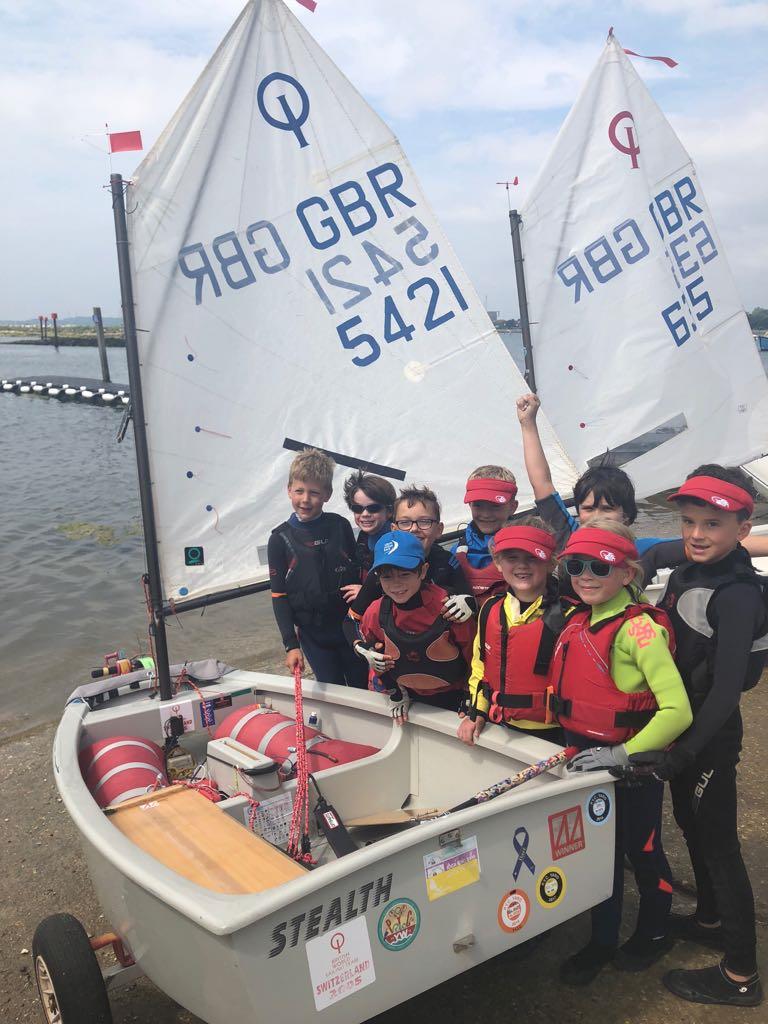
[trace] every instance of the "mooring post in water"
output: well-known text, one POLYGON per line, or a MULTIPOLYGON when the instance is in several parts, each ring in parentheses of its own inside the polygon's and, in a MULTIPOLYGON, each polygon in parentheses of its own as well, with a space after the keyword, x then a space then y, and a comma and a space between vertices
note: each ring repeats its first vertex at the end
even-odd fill
POLYGON ((522 220, 517 210, 510 210, 509 215, 519 307, 521 328, 525 360, 525 379, 532 392, 536 392, 536 385, 527 298, 520 233, 520 227, 522 220))
POLYGON ((106 382, 111 382, 108 363, 102 315, 100 307, 93 307, 93 319, 96 329, 98 347, 101 366, 102 380, 106 382))
POLYGON ((161 700, 170 700, 172 695, 155 519, 151 490, 151 480, 135 319, 123 179, 121 174, 111 174, 110 180, 115 230, 126 350, 133 415, 134 433, 147 566, 148 585, 152 617, 149 630, 155 646, 156 666, 161 700))
POLYGON ((58 340, 57 325, 58 315, 55 311, 50 314, 53 327, 54 340, 54 344, 58 344, 58 340))
POLYGON ((39 324, 40 332, 40 340, 43 341, 45 340, 44 336, 43 323, 44 318, 43 315, 38 315, 39 324))

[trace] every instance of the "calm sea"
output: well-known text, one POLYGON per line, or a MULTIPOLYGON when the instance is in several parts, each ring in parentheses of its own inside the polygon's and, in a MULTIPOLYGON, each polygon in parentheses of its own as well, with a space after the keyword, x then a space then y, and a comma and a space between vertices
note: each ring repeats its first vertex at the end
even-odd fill
MULTIPOLYGON (((89 669, 99 666, 104 653, 122 647, 133 655, 146 637, 146 617, 140 580, 144 566, 132 431, 119 445, 115 439, 121 417, 118 410, 26 396, 0 394, 0 479, 3 513, 0 517, 0 548, 3 564, 0 628, 0 738, 56 717, 72 688, 89 677, 89 669)), ((242 668, 276 670, 282 662, 268 595, 254 595, 168 622, 171 656, 181 659, 216 656, 242 668)), ((0 377, 44 374, 100 377, 98 354, 94 348, 54 348, 0 344, 0 377)), ((637 523, 640 533, 674 536, 676 521, 665 506, 646 504, 637 523)), ((128 382, 124 350, 109 349, 112 380, 128 382)), ((519 336, 504 336, 517 362, 521 362, 519 336)))

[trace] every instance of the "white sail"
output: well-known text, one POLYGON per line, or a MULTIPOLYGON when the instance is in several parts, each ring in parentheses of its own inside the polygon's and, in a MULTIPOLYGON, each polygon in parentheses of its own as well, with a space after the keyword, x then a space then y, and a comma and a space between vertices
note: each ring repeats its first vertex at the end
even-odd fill
POLYGON ((524 253, 537 385, 552 424, 581 469, 610 449, 631 475, 641 496, 676 485, 685 474, 702 462, 742 463, 768 450, 768 386, 726 259, 692 162, 616 39, 612 36, 564 125, 522 211, 524 253))
MULTIPOLYGON (((514 401, 527 388, 442 232, 396 139, 280 0, 259 0, 248 4, 138 172, 127 196, 139 343, 164 596, 173 599, 192 598, 265 579, 267 536, 290 512, 285 492, 292 445, 313 444, 341 455, 333 507, 341 511, 340 484, 355 459, 391 477, 433 486, 442 500, 448 529, 466 520, 462 489, 467 473, 481 463, 502 463, 521 472, 521 498, 529 499, 514 401)), ((576 472, 545 422, 545 440, 558 487, 569 490, 576 472)))

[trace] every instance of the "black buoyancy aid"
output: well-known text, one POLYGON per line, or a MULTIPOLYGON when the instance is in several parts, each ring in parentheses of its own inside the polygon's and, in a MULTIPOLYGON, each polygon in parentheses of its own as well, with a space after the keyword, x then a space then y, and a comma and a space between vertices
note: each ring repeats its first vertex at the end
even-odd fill
POLYGON ((318 626, 329 616, 337 612, 342 619, 345 606, 338 589, 346 584, 359 582, 359 571, 345 548, 344 520, 334 515, 329 517, 329 529, 327 538, 313 538, 287 521, 275 528, 273 532, 281 536, 288 550, 288 567, 285 578, 286 590, 298 626, 318 626))
POLYGON ((479 635, 478 639, 480 656, 483 660, 484 672, 480 686, 490 703, 489 719, 495 723, 522 720, 549 723, 552 717, 547 705, 548 673, 557 638, 564 625, 564 618, 558 600, 549 600, 545 594, 543 614, 528 622, 510 626, 505 611, 505 595, 497 595, 486 600, 480 611, 478 625, 479 635))
POLYGON ((453 554, 462 570, 469 585, 471 595, 475 597, 479 605, 493 596, 506 593, 507 585, 501 573, 493 561, 483 568, 474 567, 468 557, 466 551, 458 550, 453 554))
POLYGON ((766 580, 756 572, 745 549, 737 548, 733 555, 724 559, 719 572, 717 564, 709 566, 698 563, 687 563, 674 570, 658 603, 668 613, 674 629, 677 643, 676 662, 695 710, 701 706, 713 683, 716 636, 712 613, 713 598, 726 587, 735 583, 749 583, 759 588, 766 611, 754 640, 742 689, 747 691, 757 684, 764 666, 768 649, 768 593, 766 580))
POLYGON ((655 606, 643 603, 633 603, 614 616, 591 626, 591 608, 580 609, 573 612, 559 637, 552 660, 550 677, 553 687, 550 705, 561 725, 567 730, 610 744, 623 743, 648 723, 657 709, 656 698, 651 690, 627 693, 617 687, 611 675, 611 650, 617 634, 626 622, 644 613, 669 632, 670 650, 674 651, 674 633, 667 614, 655 606))
POLYGON ((394 667, 380 678, 386 686, 402 685, 415 693, 427 696, 440 692, 462 689, 468 677, 468 667, 461 650, 451 637, 449 624, 439 615, 428 629, 420 633, 407 633, 395 625, 391 598, 384 596, 381 600, 379 615, 379 624, 385 636, 384 653, 390 655, 395 661, 394 667))

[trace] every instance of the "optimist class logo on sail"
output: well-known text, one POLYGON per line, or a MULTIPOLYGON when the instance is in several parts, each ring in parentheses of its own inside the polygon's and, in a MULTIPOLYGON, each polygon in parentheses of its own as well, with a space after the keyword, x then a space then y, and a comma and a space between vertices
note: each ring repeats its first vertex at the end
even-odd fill
MULTIPOLYGON (((288 210, 263 217, 260 210, 244 228, 227 225, 209 241, 192 241, 178 251, 177 266, 196 305, 214 309, 243 290, 267 283, 279 302, 270 295, 270 302, 315 319, 318 306, 331 318, 329 340, 357 367, 365 368, 380 359, 390 345, 401 346, 424 338, 469 310, 469 304, 453 271, 425 222, 433 220, 427 207, 419 217, 419 187, 404 178, 405 161, 387 160, 343 180, 329 172, 328 178, 339 183, 298 200, 287 200, 288 210)), ((305 133, 312 102, 307 89, 295 77, 274 71, 262 78, 257 89, 258 122, 273 135, 285 136, 285 145, 306 154, 311 162, 313 148, 305 133)), ((283 191, 290 194, 293 186, 287 183, 283 191)), ((310 179, 318 178, 313 164, 310 179)))

